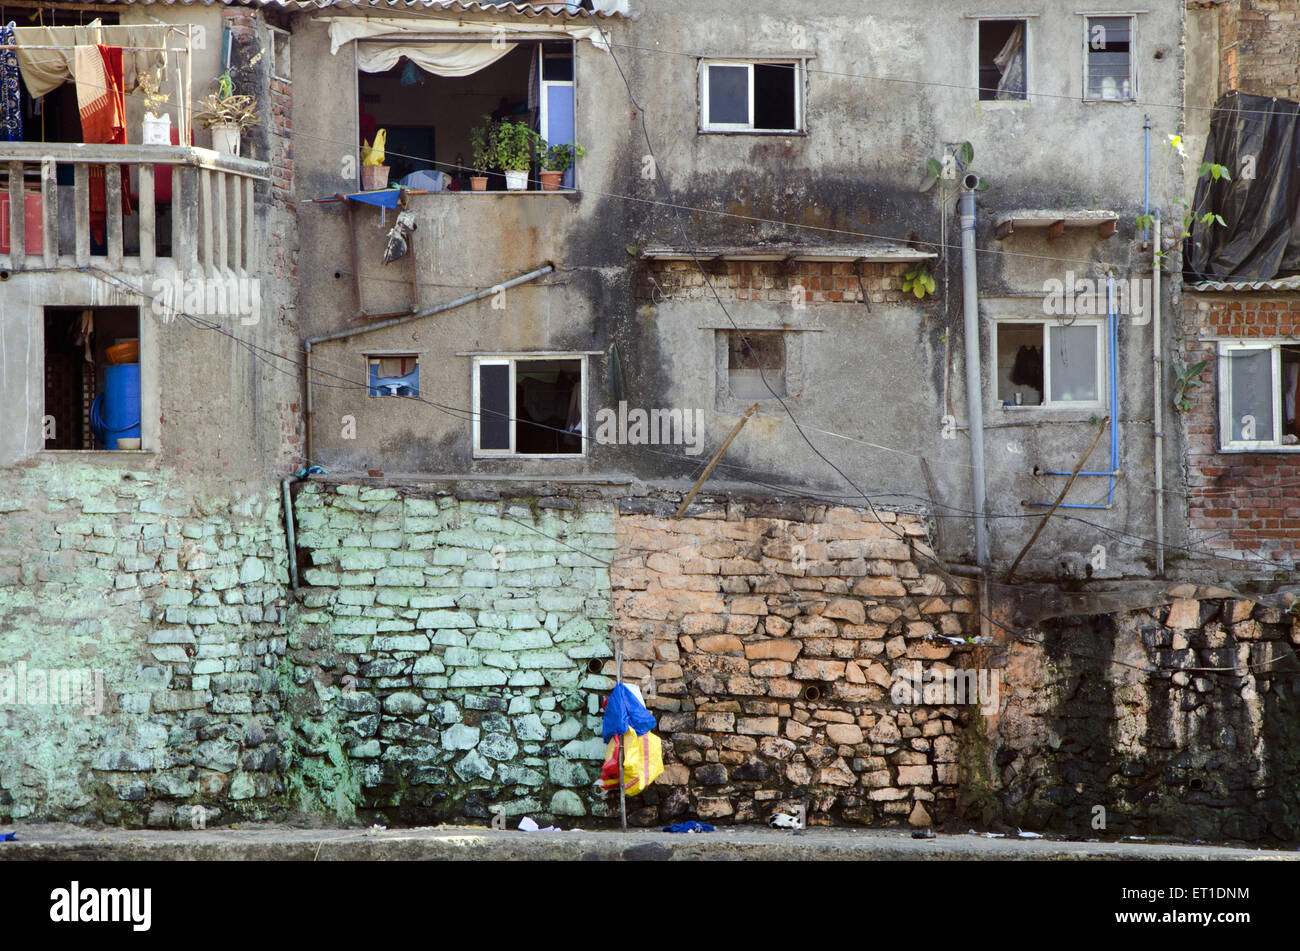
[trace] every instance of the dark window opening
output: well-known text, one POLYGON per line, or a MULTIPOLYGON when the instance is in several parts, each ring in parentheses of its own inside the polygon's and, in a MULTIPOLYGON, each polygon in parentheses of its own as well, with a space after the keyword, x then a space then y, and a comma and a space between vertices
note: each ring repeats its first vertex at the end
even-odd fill
POLYGON ((769 130, 788 130, 797 128, 796 97, 795 85, 798 72, 794 64, 755 64, 754 69, 754 128, 769 130))
POLYGON ((997 342, 998 400, 1004 405, 1041 405, 1043 400, 1044 380, 1043 351, 1043 325, 1004 323, 997 326, 997 342))
POLYGON ((728 388, 731 396, 749 399, 774 398, 772 394, 786 396, 786 348, 785 335, 779 331, 727 331, 728 357, 728 388))
POLYGON ((479 366, 479 447, 484 450, 509 450, 512 424, 510 409, 511 400, 510 385, 511 368, 509 364, 490 364, 484 363, 479 366))
POLYGON ((581 361, 571 360, 516 360, 516 452, 522 454, 580 454, 582 450, 581 415, 581 361))
POLYGON ((43 424, 44 448, 50 450, 141 449, 141 413, 138 310, 131 308, 47 308, 44 315, 44 360, 45 384, 43 424))
POLYGON ((1026 20, 980 20, 978 40, 979 72, 979 99, 984 101, 999 100, 1024 100, 1026 96, 1026 52, 1025 48, 1026 20))
MULTIPOLYGON (((467 76, 445 77, 429 72, 405 56, 391 69, 378 73, 359 72, 359 142, 372 142, 378 129, 386 130, 385 163, 389 168, 388 182, 431 191, 471 189, 470 177, 481 173, 474 168, 473 131, 492 122, 522 122, 552 144, 572 143, 575 138, 573 104, 574 59, 572 42, 521 42, 505 56, 467 76)), ((504 170, 489 162, 487 190, 506 190, 504 170)), ((535 160, 528 174, 530 191, 540 188, 535 160)), ((566 172, 565 185, 571 188, 572 172, 566 172)))

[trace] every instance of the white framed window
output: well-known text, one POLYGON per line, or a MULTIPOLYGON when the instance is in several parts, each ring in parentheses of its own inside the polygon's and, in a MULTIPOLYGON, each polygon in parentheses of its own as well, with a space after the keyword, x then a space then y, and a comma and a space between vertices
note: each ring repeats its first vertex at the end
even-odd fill
POLYGON ((1223 341, 1218 346, 1220 438, 1220 447, 1225 451, 1300 451, 1300 422, 1297 404, 1300 385, 1300 342, 1265 343, 1256 341, 1238 343, 1223 341))
POLYGON ((290 32, 276 27, 270 27, 271 43, 271 72, 273 77, 285 81, 291 81, 290 60, 290 32))
POLYGON ((1103 407, 1106 398, 1104 373, 1106 328, 1104 318, 1074 318, 1069 322, 1012 318, 1002 318, 994 322, 994 351, 996 355, 997 399, 1001 406, 1038 406, 1048 408, 1092 409, 1103 407))
POLYGON ((1088 101, 1129 101, 1137 98, 1136 51, 1136 15, 1089 15, 1084 17, 1085 29, 1084 44, 1084 79, 1083 98, 1088 101))
POLYGON ((587 356, 582 354, 547 354, 543 355, 482 356, 474 358, 472 371, 473 445, 475 458, 510 457, 540 458, 585 456, 586 452, 587 356))
POLYGON ((700 132, 733 132, 779 134, 800 133, 804 131, 803 112, 804 61, 799 59, 783 60, 706 60, 700 62, 701 101, 700 132))

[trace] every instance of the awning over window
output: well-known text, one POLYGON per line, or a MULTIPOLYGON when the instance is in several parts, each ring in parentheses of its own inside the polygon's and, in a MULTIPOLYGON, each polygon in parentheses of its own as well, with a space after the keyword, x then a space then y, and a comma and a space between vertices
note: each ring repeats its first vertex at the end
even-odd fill
POLYGON ((516 23, 462 22, 453 25, 446 22, 408 18, 339 17, 328 19, 332 55, 349 41, 357 40, 358 67, 365 72, 382 72, 392 68, 404 56, 434 75, 453 77, 470 75, 494 63, 515 48, 516 41, 546 39, 588 40, 599 49, 609 50, 598 28, 562 22, 529 22, 525 28, 516 23))

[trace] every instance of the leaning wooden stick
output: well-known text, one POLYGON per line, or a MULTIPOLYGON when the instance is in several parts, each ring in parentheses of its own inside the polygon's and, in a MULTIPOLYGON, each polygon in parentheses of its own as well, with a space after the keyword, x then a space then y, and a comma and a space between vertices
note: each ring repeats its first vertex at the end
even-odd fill
POLYGON ((676 518, 682 517, 700 489, 733 441, 750 418, 759 409, 759 404, 755 403, 738 422, 712 458, 706 469, 696 481, 686 498, 676 513, 676 518))

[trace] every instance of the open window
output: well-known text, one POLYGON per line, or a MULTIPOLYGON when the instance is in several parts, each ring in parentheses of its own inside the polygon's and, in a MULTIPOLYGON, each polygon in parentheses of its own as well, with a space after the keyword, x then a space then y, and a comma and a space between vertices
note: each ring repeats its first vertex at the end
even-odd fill
POLYGON ((409 354, 376 353, 367 355, 368 369, 368 394, 372 397, 392 397, 397 396, 418 397, 420 393, 419 375, 420 371, 418 354, 409 354))
POLYGON ((48 450, 138 450, 142 447, 141 381, 139 351, 140 320, 137 308, 46 308, 44 315, 44 403, 43 422, 44 448, 48 450))
POLYGON ((797 133, 803 131, 803 64, 801 60, 752 62, 728 60, 703 60, 701 64, 701 132, 797 133))
MULTIPOLYGON (((385 162, 389 167, 389 181, 428 191, 470 191, 474 162, 471 133, 491 119, 524 123, 552 145, 576 142, 574 41, 529 41, 498 43, 486 40, 465 42, 435 40, 361 41, 357 44, 359 109, 357 142, 372 142, 378 129, 386 129, 385 162)), ((503 169, 486 169, 489 191, 506 190, 503 169)), ((567 188, 575 187, 575 169, 568 167, 562 185, 567 188)), ((530 190, 540 189, 535 163, 528 176, 530 190)))
POLYGON ((1220 446, 1227 451, 1267 451, 1300 450, 1300 343, 1262 344, 1255 343, 1243 344, 1223 342, 1219 345, 1220 446))
POLYGON ((732 331, 725 331, 728 358, 727 363, 727 383, 729 396, 745 399, 773 399, 775 394, 783 397, 787 395, 786 382, 787 351, 785 334, 779 331, 732 331))
POLYGON ((1135 99, 1138 92, 1132 52, 1135 47, 1135 18, 1131 16, 1100 17, 1085 17, 1086 29, 1085 100, 1124 101, 1135 99))
POLYGON ((995 348, 997 356, 997 399, 1004 406, 1038 406, 1056 408, 1089 408, 1101 406, 1104 396, 1102 369, 1105 364, 1103 354, 1104 324, 1102 320, 1076 318, 1068 324, 1052 321, 999 320, 995 322, 995 348))
POLYGON ((580 456, 585 454, 586 358, 582 356, 475 357, 473 369, 474 449, 476 457, 519 456, 580 456))
POLYGON ((979 100, 984 101, 1004 101, 1025 100, 1027 96, 1026 54, 1027 32, 1027 20, 978 20, 978 58, 979 100))

